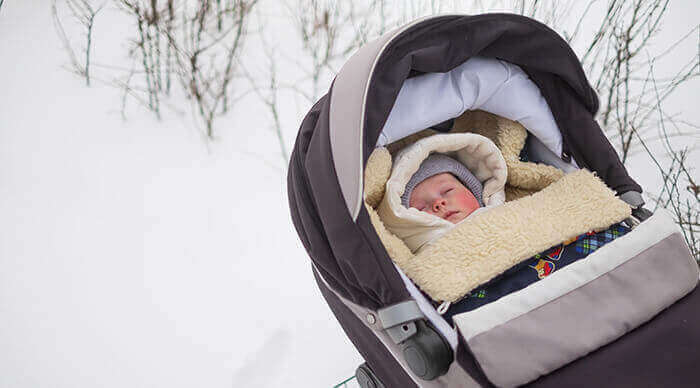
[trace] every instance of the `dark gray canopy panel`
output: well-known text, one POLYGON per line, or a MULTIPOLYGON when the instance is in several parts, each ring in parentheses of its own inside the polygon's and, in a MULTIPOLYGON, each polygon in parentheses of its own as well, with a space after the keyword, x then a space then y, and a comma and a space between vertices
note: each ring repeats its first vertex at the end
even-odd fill
POLYGON ((565 41, 546 26, 526 17, 510 14, 486 14, 473 16, 440 16, 423 19, 387 34, 359 50, 340 71, 329 93, 318 101, 304 119, 292 155, 288 176, 288 189, 291 213, 296 228, 318 271, 339 294, 356 303, 374 309, 400 302, 409 298, 404 285, 377 236, 362 204, 363 170, 405 79, 418 74, 449 71, 473 56, 493 57, 519 65, 539 88, 548 103, 563 137, 563 158, 573 157, 580 166, 595 171, 608 185, 619 193, 642 190, 629 176, 614 150, 593 118, 598 108, 597 96, 589 84, 577 58, 565 41))

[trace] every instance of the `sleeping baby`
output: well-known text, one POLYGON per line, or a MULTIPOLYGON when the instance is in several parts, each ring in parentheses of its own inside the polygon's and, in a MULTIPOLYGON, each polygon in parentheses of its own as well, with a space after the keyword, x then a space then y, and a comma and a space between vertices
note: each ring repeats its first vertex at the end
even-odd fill
POLYGON ((468 218, 505 202, 504 188, 507 174, 506 164, 500 151, 492 141, 483 136, 471 133, 457 133, 428 136, 403 149, 396 155, 383 199, 376 210, 389 231, 403 240, 411 251, 415 253, 468 218))
POLYGON ((461 221, 483 206, 482 197, 482 184, 463 164, 444 154, 432 154, 422 162, 419 168, 409 181, 402 196, 402 205, 407 208, 411 207, 436 216, 455 224, 461 221))

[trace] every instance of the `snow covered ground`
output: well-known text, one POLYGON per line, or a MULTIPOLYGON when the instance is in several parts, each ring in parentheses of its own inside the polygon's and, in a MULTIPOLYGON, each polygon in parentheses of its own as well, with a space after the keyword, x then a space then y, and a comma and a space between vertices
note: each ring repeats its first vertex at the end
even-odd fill
MULTIPOLYGON (((67 60, 52 26, 49 1, 5 1, 0 13, 0 217, 0 387, 277 387, 331 386, 351 375, 362 360, 329 311, 312 278, 308 258, 293 228, 287 207, 285 177, 274 133, 260 128, 268 112, 248 100, 227 118, 216 142, 204 142, 188 116, 169 115, 161 122, 139 109, 131 109, 127 122, 120 119, 120 93, 99 84, 87 89, 81 80, 62 68, 67 60)), ((293 123, 285 135, 290 147, 303 111, 286 114, 293 123)), ((98 32, 104 40, 117 39, 122 25, 98 32)), ((691 104, 697 106, 697 91, 691 104)))
POLYGON ((0 341, 0 387, 183 387, 330 386, 353 373, 361 359, 333 317, 312 280, 309 260, 291 224, 286 198, 285 177, 274 134, 254 127, 266 113, 247 106, 231 115, 218 141, 206 145, 187 118, 172 117, 161 122, 135 108, 124 123, 119 114, 120 94, 114 89, 98 85, 87 89, 82 81, 62 68, 67 59, 53 30, 48 2, 9 1, 0 11, 0 86, 0 341))

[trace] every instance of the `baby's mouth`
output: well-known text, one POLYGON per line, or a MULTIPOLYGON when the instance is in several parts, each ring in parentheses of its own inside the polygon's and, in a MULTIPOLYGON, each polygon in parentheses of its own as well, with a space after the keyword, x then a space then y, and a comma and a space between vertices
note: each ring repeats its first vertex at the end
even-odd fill
POLYGON ((449 212, 445 213, 444 218, 445 219, 447 220, 448 219, 453 215, 458 213, 458 211, 447 211, 449 212))

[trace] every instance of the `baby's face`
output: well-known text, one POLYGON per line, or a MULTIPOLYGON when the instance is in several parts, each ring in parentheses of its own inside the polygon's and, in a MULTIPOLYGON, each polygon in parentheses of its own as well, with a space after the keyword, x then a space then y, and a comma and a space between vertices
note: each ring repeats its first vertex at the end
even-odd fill
POLYGON ((478 202, 474 195, 455 177, 451 174, 446 172, 432 176, 418 184, 413 190, 409 199, 409 206, 434 215, 454 223, 458 223, 480 207, 478 202))

